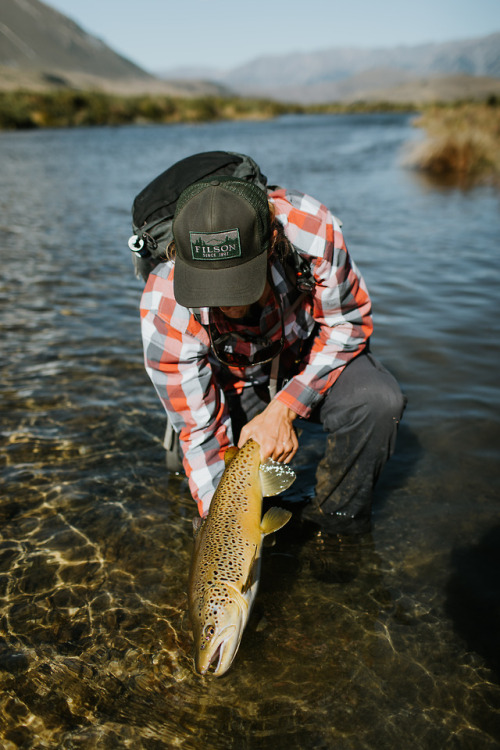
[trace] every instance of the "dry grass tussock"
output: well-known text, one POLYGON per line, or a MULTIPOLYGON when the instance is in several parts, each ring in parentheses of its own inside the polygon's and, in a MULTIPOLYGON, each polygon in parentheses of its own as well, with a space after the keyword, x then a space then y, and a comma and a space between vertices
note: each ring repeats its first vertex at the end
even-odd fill
POLYGON ((461 184, 493 183, 500 184, 500 102, 492 97, 488 102, 447 105, 434 105, 425 109, 420 117, 415 121, 416 125, 425 129, 427 136, 425 140, 417 146, 409 158, 409 165, 439 179, 451 180, 461 184))

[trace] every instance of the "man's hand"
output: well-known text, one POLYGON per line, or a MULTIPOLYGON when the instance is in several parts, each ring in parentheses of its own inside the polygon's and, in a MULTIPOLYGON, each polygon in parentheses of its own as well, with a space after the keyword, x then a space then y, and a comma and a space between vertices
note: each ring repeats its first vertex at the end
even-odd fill
POLYGON ((274 399, 266 408, 243 427, 239 438, 238 447, 242 447, 245 442, 251 438, 259 444, 261 449, 261 460, 265 461, 269 457, 280 462, 289 463, 298 449, 298 439, 292 424, 297 415, 283 403, 274 399))

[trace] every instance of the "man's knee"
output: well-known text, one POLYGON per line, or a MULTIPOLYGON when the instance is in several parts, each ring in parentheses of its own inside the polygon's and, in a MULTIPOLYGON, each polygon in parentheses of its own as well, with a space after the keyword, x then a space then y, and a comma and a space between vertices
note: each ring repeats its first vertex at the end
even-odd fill
POLYGON ((394 377, 371 355, 363 355, 348 366, 326 396, 321 412, 321 420, 326 430, 333 432, 343 427, 359 425, 365 431, 381 431, 398 425, 406 405, 406 399, 394 377))
POLYGON ((406 403, 406 400, 399 387, 396 381, 391 377, 382 377, 374 380, 370 387, 363 394, 368 415, 375 427, 381 427, 386 424, 398 424, 403 414, 406 403))

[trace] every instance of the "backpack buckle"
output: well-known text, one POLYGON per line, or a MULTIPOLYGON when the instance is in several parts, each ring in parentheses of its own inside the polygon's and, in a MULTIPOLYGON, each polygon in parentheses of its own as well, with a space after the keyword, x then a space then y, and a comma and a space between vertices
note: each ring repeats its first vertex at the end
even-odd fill
POLYGON ((133 252, 140 254, 140 252, 144 246, 144 240, 135 234, 129 237, 128 242, 129 249, 133 252))
POLYGON ((143 258, 146 258, 150 256, 149 250, 145 243, 143 238, 139 236, 135 234, 130 236, 128 240, 128 246, 131 251, 135 254, 143 258))

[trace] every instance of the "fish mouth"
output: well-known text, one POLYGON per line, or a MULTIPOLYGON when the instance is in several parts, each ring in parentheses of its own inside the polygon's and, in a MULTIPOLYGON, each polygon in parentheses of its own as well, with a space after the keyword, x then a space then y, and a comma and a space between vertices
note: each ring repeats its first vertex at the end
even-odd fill
POLYGON ((234 637, 237 630, 236 625, 228 625, 220 634, 213 645, 212 651, 208 663, 198 669, 202 675, 211 674, 215 676, 220 676, 228 670, 237 652, 240 641, 240 637, 234 637))

